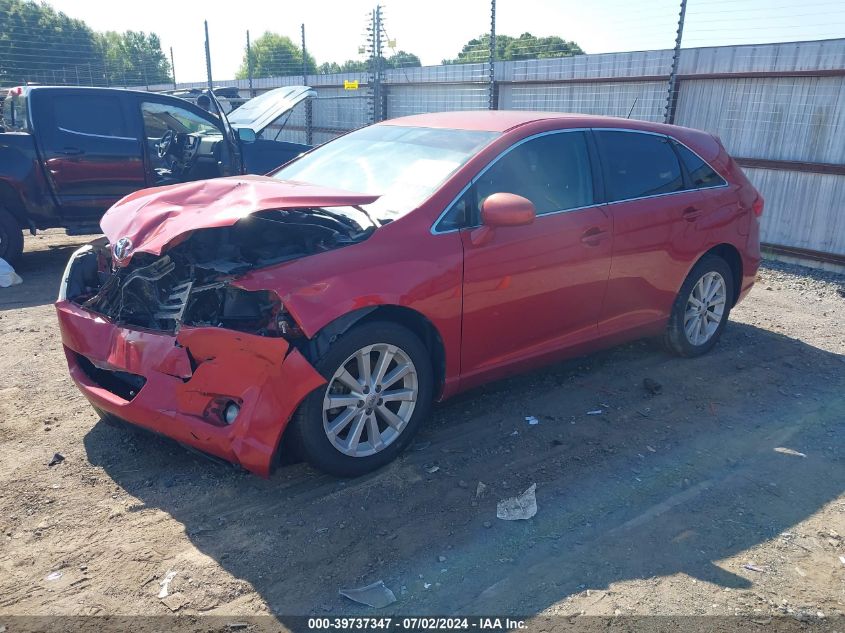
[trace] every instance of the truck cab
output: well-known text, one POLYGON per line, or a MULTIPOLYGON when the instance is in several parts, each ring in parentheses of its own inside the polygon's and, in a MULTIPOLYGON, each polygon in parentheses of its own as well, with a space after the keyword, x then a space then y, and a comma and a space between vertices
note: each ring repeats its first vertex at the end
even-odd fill
POLYGON ((0 140, 0 258, 15 261, 23 249, 22 231, 60 227, 72 234, 99 233, 98 222, 106 210, 125 195, 144 188, 237 174, 264 174, 308 150, 308 146, 278 140, 292 109, 314 92, 306 86, 292 86, 270 90, 226 115, 221 108, 213 113, 178 97, 125 89, 38 86, 13 88, 3 101, 0 140))

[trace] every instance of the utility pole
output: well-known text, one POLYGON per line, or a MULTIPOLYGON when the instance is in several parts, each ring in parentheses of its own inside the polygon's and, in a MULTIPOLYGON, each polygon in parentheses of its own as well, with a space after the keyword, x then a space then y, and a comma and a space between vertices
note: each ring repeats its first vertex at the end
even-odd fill
POLYGON ((250 98, 253 98, 255 96, 255 92, 253 84, 253 76, 252 59, 251 52, 250 33, 248 29, 246 32, 246 44, 248 79, 248 85, 250 98))
POLYGON ((674 123, 678 97, 679 85, 677 78, 685 15, 687 0, 681 0, 679 19, 669 81, 667 101, 664 114, 664 122, 668 124, 674 123))
POLYGON ((173 89, 175 90, 177 89, 177 85, 175 71, 175 64, 173 50, 172 45, 170 48, 171 69, 172 73, 172 77, 173 89))
POLYGON ((208 91, 213 92, 212 72, 211 63, 210 49, 208 29, 208 25, 207 20, 204 21, 205 37, 205 50, 207 71, 207 75, 208 91))
MULTIPOLYGON (((306 129, 306 145, 313 145, 312 112, 312 102, 310 96, 305 101, 306 129)), ((307 53, 305 35, 305 28, 304 23, 301 26, 301 43, 302 65, 302 81, 304 86, 308 85, 307 53)))
POLYGON ((496 97, 495 72, 496 36, 496 0, 491 0, 491 22, 489 42, 489 58, 488 81, 488 109, 493 110, 497 108, 496 97))
POLYGON ((383 116, 382 109, 382 42, 381 38, 382 30, 382 7, 378 4, 373 15, 373 40, 374 62, 374 122, 378 122, 382 120, 383 116))

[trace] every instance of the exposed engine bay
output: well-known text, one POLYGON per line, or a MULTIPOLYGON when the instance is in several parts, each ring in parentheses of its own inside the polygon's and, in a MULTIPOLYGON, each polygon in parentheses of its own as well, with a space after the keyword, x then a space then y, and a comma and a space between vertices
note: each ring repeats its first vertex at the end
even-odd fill
POLYGON ((266 267, 363 241, 374 231, 376 227, 361 228, 355 221, 339 212, 323 209, 284 209, 253 214, 230 226, 199 229, 159 256, 137 251, 125 267, 116 266, 110 246, 103 240, 72 261, 66 281, 66 297, 78 305, 107 317, 116 324, 173 333, 182 325, 219 327, 268 336, 282 336, 291 327, 277 294, 269 290, 245 291, 230 282, 250 270, 266 267))

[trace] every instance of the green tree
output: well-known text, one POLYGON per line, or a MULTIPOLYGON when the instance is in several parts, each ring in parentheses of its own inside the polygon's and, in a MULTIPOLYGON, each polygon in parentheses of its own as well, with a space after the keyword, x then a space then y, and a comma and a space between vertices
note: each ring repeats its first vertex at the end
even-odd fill
POLYGON ((127 31, 123 33, 108 31, 97 36, 98 44, 103 56, 103 71, 109 85, 145 85, 171 82, 171 70, 169 62, 161 49, 160 39, 153 33, 147 34, 143 32, 127 31))
MULTIPOLYGON (((289 37, 266 31, 262 36, 251 43, 249 61, 245 52, 241 66, 236 75, 238 79, 248 78, 248 64, 251 60, 253 77, 269 77, 301 75, 303 67, 301 48, 293 43, 289 37)), ((310 54, 306 53, 306 73, 316 73, 317 67, 315 60, 310 54)))
MULTIPOLYGON (((342 63, 332 62, 325 62, 319 65, 317 72, 321 74, 346 73, 355 72, 369 72, 371 68, 372 60, 368 58, 363 60, 348 60, 342 63)), ((381 59, 382 69, 417 67, 422 66, 419 57, 414 54, 405 52, 401 50, 387 58, 383 57, 381 59)))
POLYGON ((83 21, 72 19, 44 4, 20 0, 0 0, 0 84, 11 85, 27 83, 77 83, 76 74, 80 72, 79 83, 95 83, 99 68, 102 64, 94 33, 83 21))
POLYGON ((170 66, 163 52, 157 35, 131 31, 120 34, 112 32, 96 33, 80 20, 73 19, 46 4, 23 0, 0 0, 0 85, 13 85, 26 83, 102 85, 138 85, 167 82, 170 78, 170 66))
MULTIPOLYGON (((495 45, 496 59, 501 61, 535 59, 566 57, 584 54, 580 46, 573 41, 567 41, 558 36, 538 37, 526 32, 515 38, 507 35, 497 35, 495 45)), ((490 42, 489 34, 485 34, 467 42, 458 54, 456 58, 443 60, 444 64, 483 62, 488 61, 490 42)))

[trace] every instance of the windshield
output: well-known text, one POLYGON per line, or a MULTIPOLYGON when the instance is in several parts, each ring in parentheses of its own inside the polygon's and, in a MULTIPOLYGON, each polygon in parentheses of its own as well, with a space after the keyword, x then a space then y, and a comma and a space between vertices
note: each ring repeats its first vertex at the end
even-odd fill
POLYGON ((321 146, 272 174, 273 178, 300 181, 322 186, 382 196, 366 208, 369 213, 380 220, 393 220, 415 209, 437 189, 449 176, 499 134, 493 132, 396 126, 392 125, 377 125, 358 130, 321 146))

